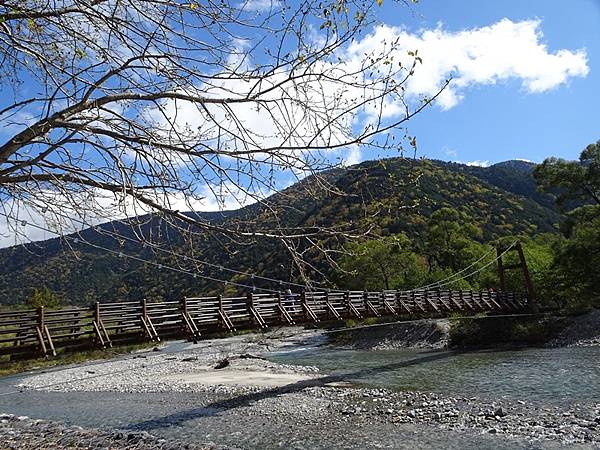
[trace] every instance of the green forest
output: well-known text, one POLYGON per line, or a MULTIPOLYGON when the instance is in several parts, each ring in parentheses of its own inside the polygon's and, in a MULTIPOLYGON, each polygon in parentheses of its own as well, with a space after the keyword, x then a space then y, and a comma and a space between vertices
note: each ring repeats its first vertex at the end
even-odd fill
MULTIPOLYGON (((484 228, 469 215, 454 208, 443 207, 432 213, 426 224, 424 236, 420 240, 412 239, 404 233, 386 236, 380 239, 347 245, 348 254, 340 260, 342 271, 339 283, 355 289, 407 289, 435 283, 463 270, 493 251, 497 243, 507 247, 514 238, 521 241, 538 296, 541 301, 578 311, 600 306, 600 165, 600 141, 590 145, 581 153, 579 161, 567 161, 555 158, 548 158, 534 169, 533 175, 540 193, 553 194, 559 212, 563 215, 558 231, 507 236, 492 241, 482 240, 484 228)), ((494 263, 470 277, 450 282, 446 286, 467 289, 487 289, 498 287, 497 267, 494 263)), ((516 270, 508 277, 507 284, 511 290, 523 290, 523 274, 516 270)), ((516 263, 515 254, 506 254, 508 264, 516 263)))
MULTIPOLYGON (((518 239, 522 244, 540 302, 581 310, 599 303, 597 292, 600 284, 600 162, 600 141, 583 150, 579 162, 549 158, 537 165, 521 161, 510 161, 489 167, 476 167, 438 161, 398 158, 368 162, 346 169, 339 169, 326 174, 339 194, 307 195, 305 187, 310 178, 272 197, 272 205, 292 205, 280 215, 291 226, 346 224, 369 231, 364 239, 329 243, 337 256, 330 261, 322 255, 307 253, 314 267, 309 276, 331 288, 371 290, 415 288, 446 280, 458 271, 463 275, 444 282, 445 288, 486 289, 499 287, 496 265, 488 263, 496 256, 496 245, 507 247, 518 239)), ((82 244, 68 246, 58 239, 0 250, 0 305, 87 304, 96 301, 177 299, 202 293, 236 293, 240 288, 166 270, 98 250, 82 244)), ((174 253, 157 253, 146 247, 88 230, 85 240, 169 266, 180 267, 185 263, 174 254, 183 254, 209 263, 194 269, 207 276, 262 288, 283 289, 283 286, 262 281, 244 273, 303 283, 303 279, 283 249, 272 242, 258 242, 252 247, 237 248, 223 245, 209 236, 198 238, 193 254, 174 230, 166 230, 160 235, 165 247, 174 253), (233 268, 243 274, 232 274, 222 268, 233 268)), ((267 213, 255 205, 236 211, 210 216, 215 223, 253 216, 260 220, 269 220, 267 213)), ((510 271, 507 281, 509 290, 525 290, 520 271, 510 271)), ((128 234, 127 224, 116 222, 105 226, 128 234)), ((515 254, 505 255, 506 264, 514 263, 515 254)))

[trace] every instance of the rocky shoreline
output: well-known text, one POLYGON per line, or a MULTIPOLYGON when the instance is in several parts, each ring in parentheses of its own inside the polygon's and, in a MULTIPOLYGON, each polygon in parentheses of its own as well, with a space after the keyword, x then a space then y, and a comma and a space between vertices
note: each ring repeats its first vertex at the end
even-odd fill
POLYGON ((74 426, 69 427, 52 421, 31 419, 25 416, 17 416, 10 414, 0 414, 0 440, 3 450, 58 449, 103 449, 146 450, 224 450, 231 447, 224 447, 212 443, 198 444, 160 438, 143 431, 98 430, 74 426))
POLYGON ((548 343, 548 347, 568 347, 591 346, 600 346, 600 310, 593 310, 593 311, 573 318, 570 324, 556 337, 548 343))
POLYGON ((443 349, 448 348, 450 339, 450 322, 446 318, 436 320, 426 320, 402 323, 394 322, 377 324, 373 326, 360 327, 339 331, 334 330, 329 333, 330 343, 336 347, 366 350, 389 350, 409 348, 416 349, 443 349))

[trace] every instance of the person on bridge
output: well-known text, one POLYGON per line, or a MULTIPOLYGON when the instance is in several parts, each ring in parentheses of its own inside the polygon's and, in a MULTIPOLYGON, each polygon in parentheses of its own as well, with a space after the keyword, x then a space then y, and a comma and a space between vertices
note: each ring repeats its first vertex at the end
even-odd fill
POLYGON ((295 310, 295 297, 291 290, 292 289, 287 289, 285 296, 285 305, 289 312, 293 313, 297 312, 295 310))

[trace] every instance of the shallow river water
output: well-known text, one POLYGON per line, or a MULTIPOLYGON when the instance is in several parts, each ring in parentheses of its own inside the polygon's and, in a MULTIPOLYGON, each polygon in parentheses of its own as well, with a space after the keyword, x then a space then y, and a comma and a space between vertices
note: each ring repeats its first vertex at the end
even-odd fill
POLYGON ((399 390, 432 391, 456 396, 501 397, 566 406, 573 403, 600 403, 600 347, 589 347, 463 352, 400 350, 378 351, 336 350, 324 347, 275 354, 270 358, 281 363, 318 366, 323 372, 344 374, 344 379, 363 385, 399 390))
MULTIPOLYGON (((375 448, 441 448, 462 449, 563 448, 560 444, 549 442, 534 443, 484 434, 443 431, 426 425, 382 425, 375 430, 367 426, 325 431, 322 423, 307 424, 281 423, 274 417, 252 417, 243 411, 210 410, 200 406, 207 403, 203 394, 138 394, 74 392, 70 393, 26 391, 15 395, 1 395, 12 390, 24 377, 0 378, 0 412, 50 419, 76 425, 103 428, 143 429, 153 434, 200 442, 210 441, 250 449, 277 448, 314 449, 350 448, 354 449, 375 448)), ((518 351, 457 353, 417 351, 390 351, 370 352, 312 348, 275 354, 270 357, 277 362, 314 365, 326 372, 340 374, 342 379, 358 384, 396 389, 426 390, 454 395, 494 398, 502 396, 549 404, 565 405, 576 402, 600 403, 600 347, 560 349, 530 349, 518 351)))

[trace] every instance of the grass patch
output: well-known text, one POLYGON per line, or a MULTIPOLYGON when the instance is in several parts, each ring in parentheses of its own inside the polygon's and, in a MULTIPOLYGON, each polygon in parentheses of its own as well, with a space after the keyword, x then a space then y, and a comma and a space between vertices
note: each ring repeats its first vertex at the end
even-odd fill
POLYGON ((72 364, 76 364, 96 360, 110 359, 121 355, 130 353, 134 351, 155 347, 156 343, 147 342, 139 344, 123 345, 104 350, 99 349, 74 352, 69 352, 59 349, 56 357, 21 360, 10 360, 8 356, 4 356, 0 357, 0 376, 4 376, 27 372, 33 370, 57 367, 72 364))

